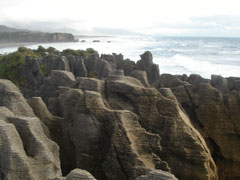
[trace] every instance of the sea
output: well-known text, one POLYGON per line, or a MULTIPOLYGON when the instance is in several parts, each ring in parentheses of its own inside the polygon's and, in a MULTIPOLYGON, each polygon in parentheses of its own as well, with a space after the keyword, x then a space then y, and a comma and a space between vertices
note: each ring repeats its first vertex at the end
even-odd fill
MULTIPOLYGON (((203 37, 167 37, 163 36, 159 37, 153 36, 97 36, 93 37, 85 36, 76 36, 79 40, 79 42, 62 43, 48 43, 29 45, 25 45, 26 47, 35 49, 40 45, 46 48, 51 46, 61 51, 61 50, 69 48, 74 49, 83 49, 92 48, 96 50, 101 54, 113 54, 111 53, 123 54, 125 59, 127 58, 136 61, 140 60, 140 55, 147 51, 151 51, 153 55, 153 59, 154 63, 158 64, 160 69, 160 74, 167 73, 177 75, 188 74, 186 75, 194 74, 198 74, 205 78, 211 78, 212 74, 220 75, 224 77, 240 77, 240 38, 203 37)), ((9 53, 15 51, 19 47, 10 47, 6 48, 0 48, 0 54, 9 53)))

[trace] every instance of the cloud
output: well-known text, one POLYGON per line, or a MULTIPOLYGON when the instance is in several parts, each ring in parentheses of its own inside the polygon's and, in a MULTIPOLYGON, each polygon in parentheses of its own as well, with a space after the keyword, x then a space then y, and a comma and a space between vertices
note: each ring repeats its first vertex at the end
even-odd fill
POLYGON ((104 29, 109 32, 111 29, 116 32, 122 30, 135 33, 154 34, 179 35, 207 35, 207 32, 212 35, 216 33, 220 35, 227 35, 231 31, 237 36, 237 31, 240 26, 240 9, 237 0, 220 1, 218 0, 203 0, 199 1, 191 0, 183 0, 179 1, 175 0, 162 1, 158 0, 101 0, 70 0, 66 1, 58 0, 9 0, 0 0, 0 24, 4 24, 20 28, 25 28, 34 30, 51 31, 67 31, 85 33, 96 32, 104 29))

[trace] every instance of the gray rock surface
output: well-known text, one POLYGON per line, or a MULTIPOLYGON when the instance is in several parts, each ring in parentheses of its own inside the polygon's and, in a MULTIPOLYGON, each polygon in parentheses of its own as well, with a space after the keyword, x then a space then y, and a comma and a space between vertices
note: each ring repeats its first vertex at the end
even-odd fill
POLYGON ((71 72, 67 71, 57 70, 53 70, 50 75, 44 82, 39 91, 39 94, 36 95, 41 96, 45 103, 47 103, 49 98, 51 97, 55 97, 57 95, 57 91, 56 91, 59 86, 64 86, 69 87, 73 86, 75 82, 75 78, 73 74, 71 72))
POLYGON ((68 59, 64 56, 58 56, 54 55, 52 56, 48 56, 43 58, 40 62, 45 65, 47 72, 48 76, 50 74, 52 70, 59 70, 70 71, 69 63, 68 59))
POLYGON ((142 60, 139 60, 136 64, 136 69, 138 70, 142 70, 147 72, 147 76, 148 80, 149 83, 152 84, 159 79, 160 74, 159 70, 159 66, 158 65, 153 63, 153 58, 151 52, 147 51, 144 54, 140 55, 141 59, 142 60))
POLYGON ((55 100, 59 105, 64 120, 68 141, 74 146, 69 146, 69 152, 65 151, 67 157, 72 155, 73 161, 68 166, 75 164, 77 168, 85 169, 92 173, 98 179, 134 179, 147 173, 149 169, 160 169, 171 172, 181 179, 191 179, 212 180, 217 179, 217 171, 205 142, 201 136, 191 124, 190 120, 178 104, 175 98, 167 99, 174 96, 169 88, 164 98, 155 88, 145 88, 143 84, 138 80, 131 77, 111 75, 104 81, 96 80, 88 78, 77 78, 78 85, 73 88, 59 88, 59 93, 55 100), (179 167, 185 167, 180 170, 179 167), (182 158, 184 158, 184 165, 182 159, 182 158))
POLYGON ((1 174, 0 179, 3 180, 7 179, 10 180, 22 179, 35 180, 42 180, 51 179, 57 176, 61 176, 61 173, 58 147, 56 143, 47 138, 42 128, 41 123, 23 97, 16 86, 8 80, 0 80, 0 96, 1 94, 0 102, 1 106, 0 111, 0 170, 1 174))
POLYGON ((234 180, 239 178, 239 149, 240 146, 239 141, 239 135, 238 131, 240 130, 239 121, 239 111, 240 107, 239 100, 239 92, 236 87, 238 78, 223 78, 223 77, 214 75, 211 80, 204 79, 194 75, 189 76, 189 84, 176 84, 174 78, 167 78, 169 82, 165 85, 171 87, 177 99, 189 116, 194 126, 201 134, 205 140, 218 169, 219 179, 224 180, 234 180), (228 150, 230 146, 232 150, 228 150))
POLYGON ((135 78, 141 81, 142 84, 146 87, 150 87, 149 83, 148 82, 147 75, 145 71, 134 70, 130 75, 135 78))
POLYGON ((80 169, 75 169, 73 170, 67 175, 66 180, 96 180, 90 173, 84 170, 80 169))
POLYGON ((177 180, 177 178, 172 174, 164 171, 158 170, 151 170, 145 175, 143 175, 137 178, 136 180, 177 180))

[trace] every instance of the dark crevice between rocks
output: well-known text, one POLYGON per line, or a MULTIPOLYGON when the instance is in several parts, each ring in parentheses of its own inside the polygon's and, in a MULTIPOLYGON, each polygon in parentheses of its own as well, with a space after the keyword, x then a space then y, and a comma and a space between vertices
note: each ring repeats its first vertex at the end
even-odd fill
MULTIPOLYGON (((211 154, 213 159, 217 166, 221 164, 223 164, 221 163, 227 160, 223 157, 223 156, 221 152, 220 148, 213 139, 209 137, 208 140, 211 145, 213 149, 212 150, 212 154, 211 154)), ((221 168, 220 170, 218 166, 218 172, 219 177, 224 177, 222 169, 221 168)))
POLYGON ((75 162, 76 156, 76 152, 74 143, 71 140, 70 135, 69 128, 67 128, 67 134, 68 138, 67 138, 69 141, 69 145, 70 143, 72 151, 71 155, 69 153, 70 152, 65 153, 67 152, 61 150, 62 148, 59 144, 60 150, 60 154, 61 168, 63 176, 65 176, 71 171, 76 168, 77 168, 76 161, 75 162), (67 166, 64 162, 62 162, 66 160, 63 160, 63 157, 67 156, 66 157, 68 158, 66 158, 68 162, 67 162, 67 166), (72 160, 72 162, 70 162, 68 161, 72 160), (73 156, 71 157, 69 157, 69 154, 70 156, 73 156), (64 153, 65 155, 62 154, 64 153))
POLYGON ((198 118, 196 111, 197 108, 198 110, 198 106, 194 103, 190 93, 185 85, 184 84, 184 88, 189 99, 191 103, 191 107, 188 107, 190 106, 184 103, 181 104, 182 106, 186 111, 190 118, 194 123, 192 124, 196 127, 195 128, 199 129, 198 128, 204 129, 204 126, 198 118))
MULTIPOLYGON (((99 156, 95 158, 95 164, 91 171, 89 170, 94 176, 95 177, 99 180, 106 180, 107 178, 107 177, 102 167, 102 165, 106 159, 106 157, 109 151, 111 144, 111 136, 105 128, 107 127, 107 125, 101 122, 102 124, 100 129, 101 133, 101 137, 98 142, 98 146, 100 151, 99 156)), ((86 114, 89 114, 94 123, 94 125, 96 128, 96 129, 98 128, 95 121, 96 118, 95 117, 92 113, 87 107, 86 102, 86 97, 84 94, 84 107, 86 107, 86 114)))
POLYGON ((127 172, 125 170, 124 165, 123 165, 119 156, 119 153, 118 153, 116 148, 113 143, 113 148, 116 154, 117 160, 119 164, 123 174, 124 176, 125 174, 126 180, 130 180, 129 179, 127 172))
POLYGON ((0 180, 4 180, 5 178, 4 172, 2 172, 1 166, 0 168, 0 180))
POLYGON ((219 160, 224 160, 225 159, 222 154, 220 148, 213 139, 209 137, 208 139, 211 144, 213 148, 212 152, 212 156, 214 160, 214 161, 219 160))

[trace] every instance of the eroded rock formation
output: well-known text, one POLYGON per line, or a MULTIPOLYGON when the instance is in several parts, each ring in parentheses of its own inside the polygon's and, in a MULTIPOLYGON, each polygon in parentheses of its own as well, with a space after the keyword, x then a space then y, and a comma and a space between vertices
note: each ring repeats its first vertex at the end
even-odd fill
POLYGON ((18 73, 28 82, 27 86, 20 86, 23 94, 30 99, 26 101, 16 86, 8 80, 0 80, 0 180, 11 179, 49 179, 53 180, 72 179, 79 179, 140 180, 144 179, 217 180, 239 179, 239 163, 240 151, 239 136, 240 128, 239 121, 240 97, 239 78, 230 78, 226 79, 219 76, 212 76, 212 80, 207 80, 197 75, 186 76, 160 75, 158 66, 153 63, 151 53, 147 52, 141 55, 141 60, 136 63, 129 60, 124 60, 122 55, 104 55, 100 56, 92 50, 91 53, 83 56, 65 54, 60 52, 40 59, 30 57, 26 57, 26 63, 19 67, 18 73))
POLYGON ((220 179, 227 180, 236 180, 240 178, 240 163, 239 159, 240 155, 240 141, 239 134, 240 130, 239 125, 239 120, 240 100, 239 102, 240 93, 238 86, 239 78, 224 78, 220 76, 213 75, 211 80, 202 79, 199 75, 192 75, 185 81, 181 81, 178 77, 170 75, 161 75, 158 86, 167 86, 172 89, 179 102, 188 114, 194 126, 201 134, 204 138, 211 152, 213 158, 218 168, 219 175, 220 179), (170 77, 165 81, 161 80, 163 76, 164 80, 166 76, 170 77))

